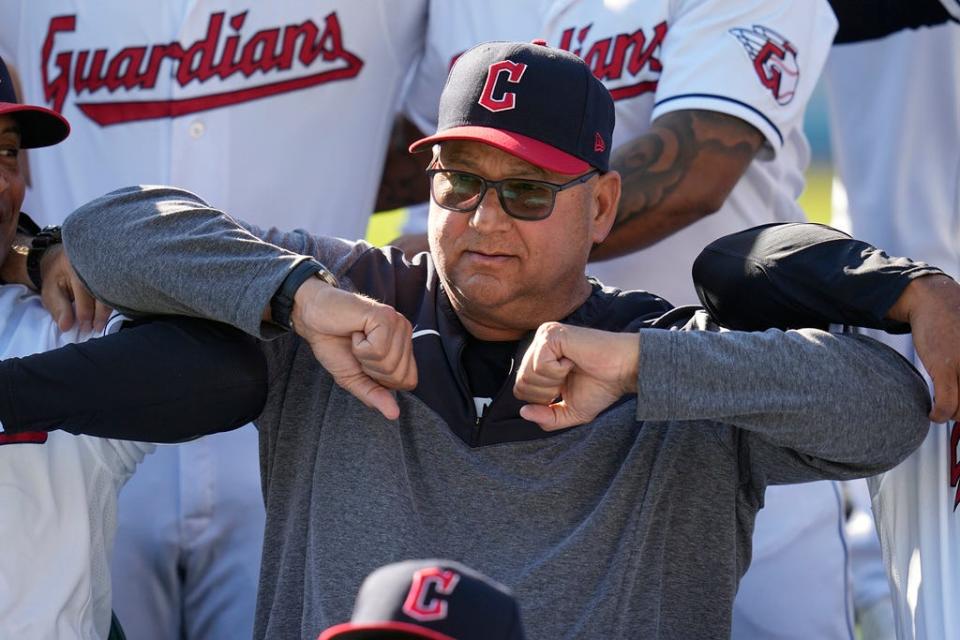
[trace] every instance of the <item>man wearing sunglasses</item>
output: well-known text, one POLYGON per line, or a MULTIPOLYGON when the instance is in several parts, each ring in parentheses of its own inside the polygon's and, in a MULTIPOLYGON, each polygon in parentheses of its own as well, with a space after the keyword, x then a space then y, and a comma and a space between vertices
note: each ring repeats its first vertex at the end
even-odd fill
MULTIPOLYGON (((870 341, 815 331, 722 333, 706 314, 671 308, 655 295, 606 289, 583 274, 591 247, 610 231, 619 197, 619 176, 608 169, 614 107, 608 93, 578 57, 537 44, 487 43, 464 53, 451 72, 442 98, 440 130, 412 147, 432 150, 430 251, 408 264, 399 251, 325 237, 245 228, 188 192, 159 186, 120 190, 84 206, 66 222, 63 239, 79 274, 104 301, 131 312, 193 315, 228 322, 261 339, 266 372, 239 370, 192 394, 191 344, 151 334, 150 324, 66 353, 61 376, 69 380, 107 358, 88 349, 116 350, 111 376, 134 385, 147 373, 166 382, 146 408, 99 403, 67 384, 51 392, 50 369, 37 359, 2 364, 0 388, 0 419, 8 429, 61 427, 100 435, 175 440, 216 427, 210 413, 224 412, 221 429, 238 413, 257 408, 267 520, 255 636, 261 638, 315 637, 319 630, 348 619, 353 594, 369 570, 398 559, 441 555, 465 562, 515 589, 531 638, 724 638, 730 633, 732 597, 750 558, 750 532, 767 484, 865 476, 892 467, 926 435, 928 400, 921 378, 896 355, 870 341), (124 358, 137 344, 164 357, 124 358), (30 396, 43 391, 57 402, 29 403, 30 396), (72 425, 57 410, 69 405, 72 425)), ((828 232, 804 229, 786 256, 825 247, 800 275, 833 268, 783 306, 798 309, 811 290, 846 301, 845 321, 895 327, 915 308, 902 300, 945 278, 935 269, 888 257, 828 232), (843 265, 851 277, 834 282, 843 265)), ((777 247, 770 250, 763 274, 778 275, 777 247)))

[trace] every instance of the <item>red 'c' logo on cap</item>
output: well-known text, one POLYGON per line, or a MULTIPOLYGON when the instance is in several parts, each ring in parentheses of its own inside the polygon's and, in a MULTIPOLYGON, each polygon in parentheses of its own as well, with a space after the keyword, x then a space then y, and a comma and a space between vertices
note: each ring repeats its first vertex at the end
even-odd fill
POLYGON ((441 570, 437 568, 428 568, 415 571, 410 589, 402 607, 403 612, 408 616, 421 622, 445 619, 448 613, 448 602, 439 596, 447 596, 451 595, 461 576, 450 570, 441 570), (431 587, 434 587, 434 596, 430 595, 431 587))
POLYGON ((518 85, 527 67, 526 63, 518 63, 508 60, 504 60, 490 65, 485 84, 478 102, 482 106, 492 112, 499 112, 514 109, 516 105, 516 94, 511 92, 503 91, 501 97, 495 99, 494 94, 500 75, 505 73, 507 82, 518 85))

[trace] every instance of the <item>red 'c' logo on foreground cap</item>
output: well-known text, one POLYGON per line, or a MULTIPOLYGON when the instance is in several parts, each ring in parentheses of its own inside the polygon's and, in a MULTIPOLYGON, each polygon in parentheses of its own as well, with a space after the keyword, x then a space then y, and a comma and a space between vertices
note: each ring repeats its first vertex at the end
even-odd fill
POLYGON ((414 575, 410 589, 402 608, 406 615, 421 622, 445 619, 448 613, 448 602, 440 596, 447 596, 451 595, 461 576, 450 569, 441 571, 438 567, 418 570, 414 575), (435 594, 431 597, 430 592, 432 586, 435 594))
POLYGON ((498 99, 493 96, 501 74, 506 73, 506 82, 518 85, 527 67, 526 63, 518 63, 508 60, 504 60, 490 65, 485 84, 478 102, 482 106, 492 112, 499 112, 514 109, 516 105, 516 93, 503 91, 498 99))

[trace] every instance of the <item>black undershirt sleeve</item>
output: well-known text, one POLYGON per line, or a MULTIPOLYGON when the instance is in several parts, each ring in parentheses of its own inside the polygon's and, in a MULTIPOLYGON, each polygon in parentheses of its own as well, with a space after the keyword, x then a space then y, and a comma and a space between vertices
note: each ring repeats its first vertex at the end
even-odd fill
POLYGON ((907 333, 910 325, 888 321, 886 315, 910 281, 918 277, 944 273, 937 268, 905 258, 891 258, 878 249, 825 225, 802 223, 784 223, 759 226, 720 238, 707 246, 693 265, 694 284, 702 304, 721 325, 732 329, 753 331, 771 328, 827 328, 831 323, 881 329, 893 333, 907 333))
POLYGON ((940 24, 953 19, 939 0, 830 0, 830 4, 838 20, 839 26, 833 44, 843 44, 881 38, 904 29, 912 29, 940 24))
POLYGON ((156 442, 175 442, 236 428, 258 417, 266 400, 267 378, 264 355, 253 338, 227 325, 192 318, 170 317, 135 322, 113 335, 22 358, 13 358, 0 362, 0 422, 7 433, 61 429, 76 434, 156 442))

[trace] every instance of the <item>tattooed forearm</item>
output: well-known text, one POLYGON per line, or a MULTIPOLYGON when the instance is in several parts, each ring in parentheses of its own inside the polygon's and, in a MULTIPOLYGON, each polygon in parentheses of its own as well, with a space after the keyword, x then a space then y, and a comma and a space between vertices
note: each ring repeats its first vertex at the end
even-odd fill
POLYGON ((711 111, 685 110, 669 113, 656 120, 648 133, 619 147, 613 154, 611 166, 621 174, 623 191, 613 231, 605 242, 595 248, 592 259, 603 259, 617 256, 648 246, 718 209, 761 147, 764 138, 757 129, 739 118, 711 111))

